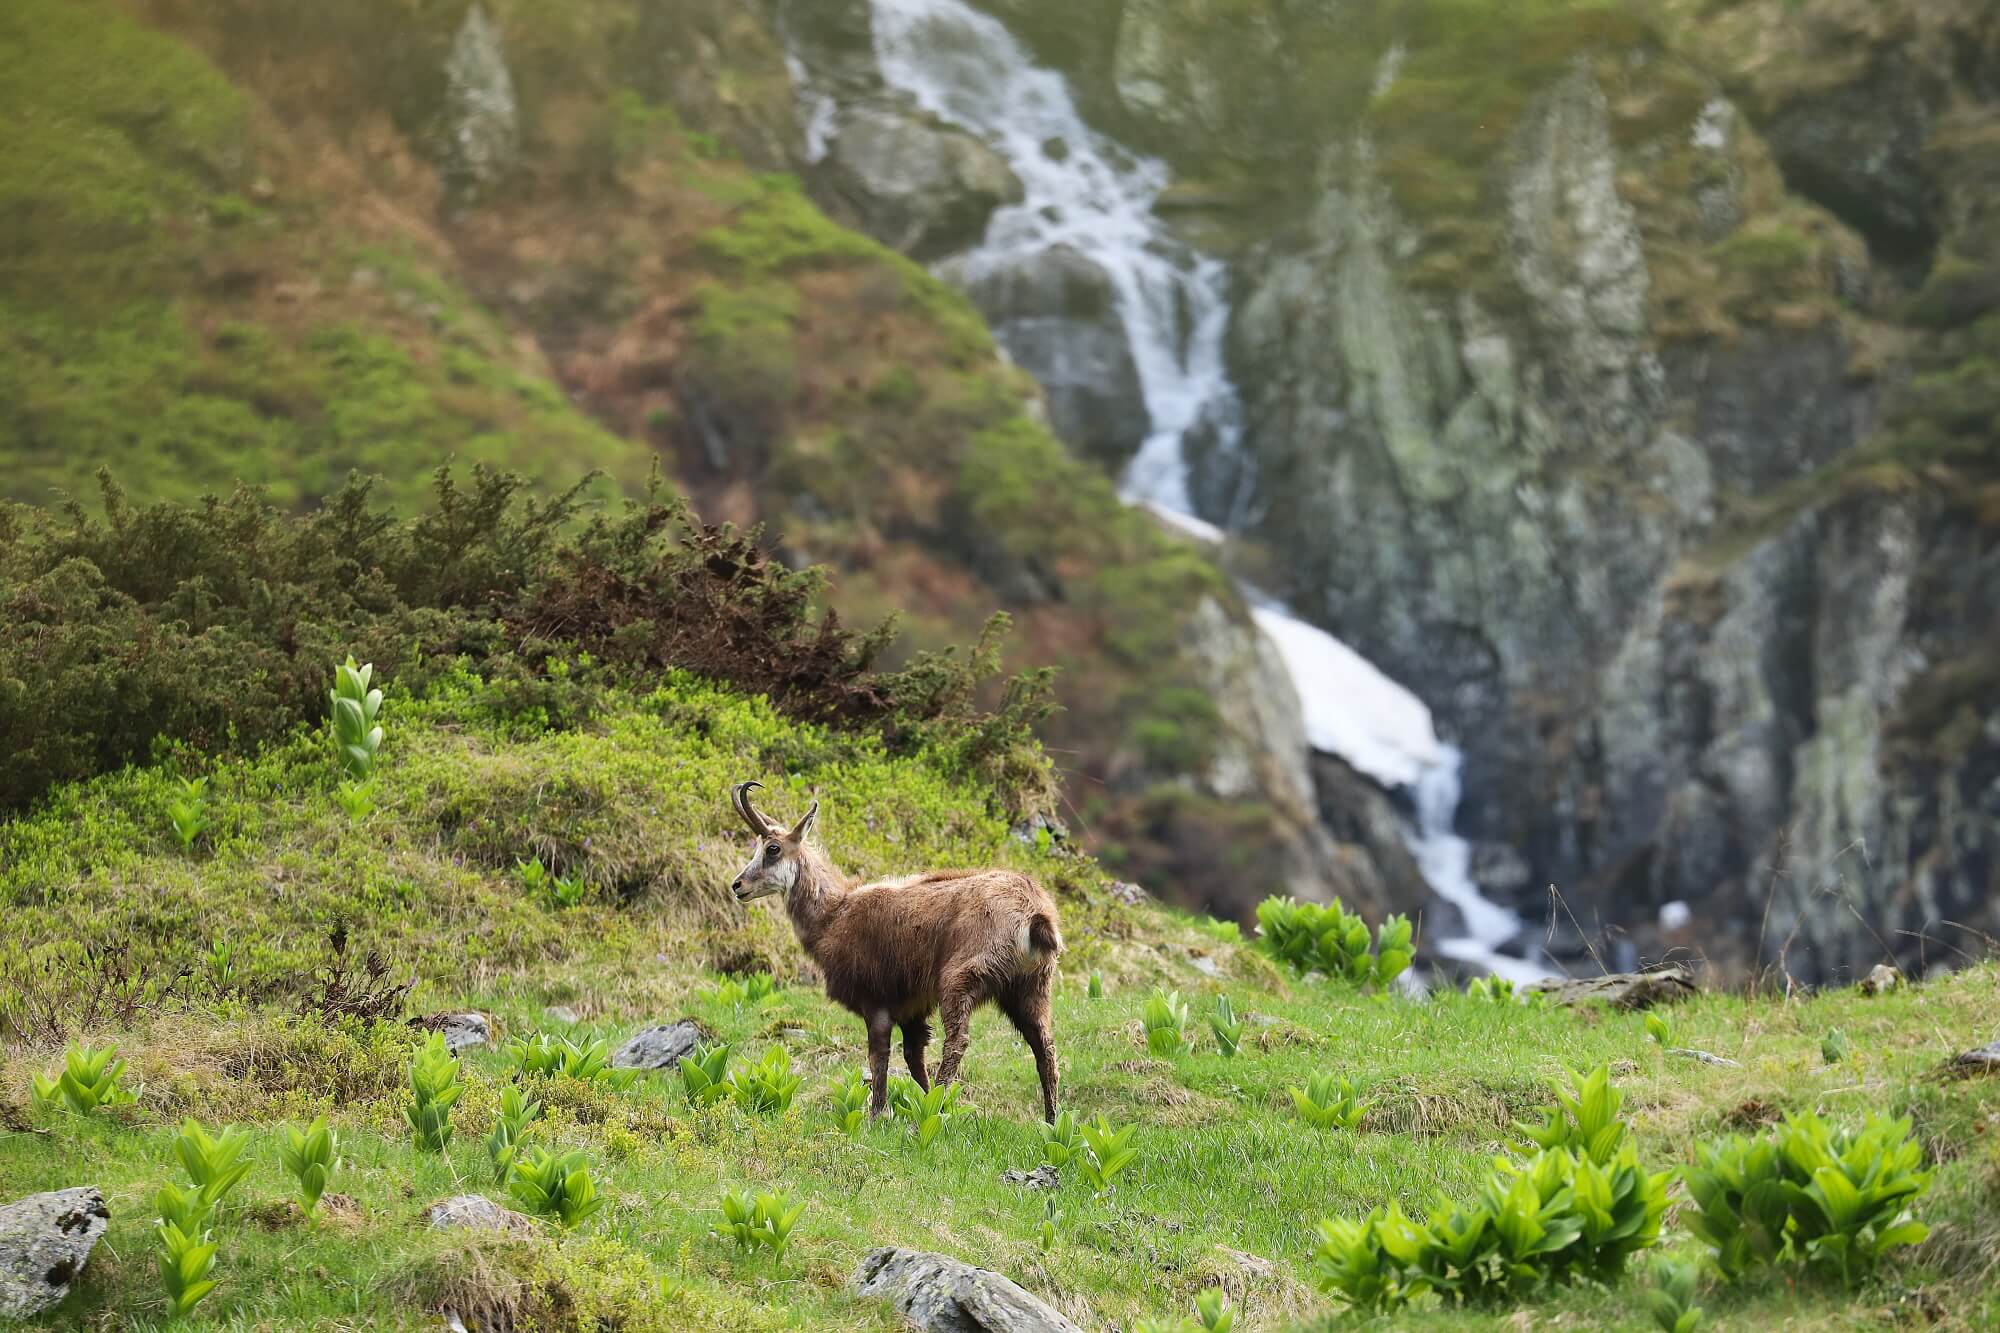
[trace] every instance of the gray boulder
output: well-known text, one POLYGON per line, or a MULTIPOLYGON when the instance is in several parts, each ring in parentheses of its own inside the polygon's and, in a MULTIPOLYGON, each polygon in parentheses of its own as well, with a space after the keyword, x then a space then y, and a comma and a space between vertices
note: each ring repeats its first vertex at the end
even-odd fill
POLYGON ((0 1207, 0 1318, 27 1319, 54 1307, 65 1298, 109 1224, 109 1211, 99 1190, 93 1185, 32 1195, 0 1207))
POLYGON ((434 1229, 460 1229, 525 1235, 534 1231, 531 1219, 482 1196, 463 1195, 447 1198, 431 1205, 425 1212, 427 1225, 434 1229))
POLYGON ((1117 294, 1108 273, 1094 261, 1068 246, 1057 246, 1004 264, 956 262, 941 267, 940 276, 960 287, 986 318, 1011 359, 1032 375, 1043 388, 1051 427, 1062 440, 1115 472, 1122 469, 1146 438, 1150 421, 1130 343, 1117 307, 1117 294))
POLYGON ((412 1020, 413 1025, 425 1031, 442 1033, 446 1050, 454 1055, 466 1050, 489 1045, 492 1036, 490 1020, 483 1014, 474 1012, 439 1013, 412 1020))
POLYGON ((917 113, 895 107, 861 105, 840 112, 820 168, 826 187, 851 209, 862 228, 881 242, 921 260, 935 259, 978 243, 994 210, 1024 198, 1022 184, 1002 158, 975 137, 957 129, 928 122, 917 113))
POLYGON ((691 1055, 707 1035, 700 1025, 692 1020, 684 1019, 670 1025, 649 1027, 634 1035, 614 1053, 611 1062, 613 1068, 653 1070, 677 1068, 680 1058, 691 1055))
POLYGON ((889 1301, 918 1329, 928 1333, 1082 1333, 1077 1325, 1003 1275, 937 1254, 896 1247, 873 1250, 863 1257, 850 1282, 858 1294, 889 1301))

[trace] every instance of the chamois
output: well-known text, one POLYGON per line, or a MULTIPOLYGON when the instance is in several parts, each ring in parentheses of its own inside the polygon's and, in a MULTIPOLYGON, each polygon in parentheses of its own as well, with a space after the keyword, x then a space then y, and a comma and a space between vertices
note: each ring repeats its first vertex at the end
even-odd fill
POLYGON ((1051 991, 1056 960, 1062 949, 1055 902, 1031 876, 1007 869, 944 870, 859 883, 838 871, 810 835, 818 812, 817 800, 789 832, 754 808, 749 792, 763 784, 745 781, 731 789, 734 808, 756 837, 750 860, 731 887, 739 903, 780 892, 800 943, 823 973, 828 997, 866 1022, 872 1087, 870 1116, 880 1116, 886 1108, 891 1027, 900 1027, 905 1061, 919 1088, 930 1089, 923 1059, 933 1011, 941 1011, 945 1038, 935 1082, 942 1087, 955 1081, 965 1052, 971 1012, 986 1001, 995 1001, 1012 1022, 1034 1054, 1046 1119, 1055 1120, 1057 1075, 1051 1018, 1051 991))

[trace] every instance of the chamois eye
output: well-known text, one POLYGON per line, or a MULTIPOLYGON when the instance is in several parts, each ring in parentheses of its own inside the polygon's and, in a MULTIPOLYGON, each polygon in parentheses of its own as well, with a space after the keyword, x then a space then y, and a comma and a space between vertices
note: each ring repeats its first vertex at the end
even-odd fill
POLYGON ((776 860, 781 856, 782 852, 780 845, 774 842, 767 846, 765 854, 767 860, 772 861, 776 860))

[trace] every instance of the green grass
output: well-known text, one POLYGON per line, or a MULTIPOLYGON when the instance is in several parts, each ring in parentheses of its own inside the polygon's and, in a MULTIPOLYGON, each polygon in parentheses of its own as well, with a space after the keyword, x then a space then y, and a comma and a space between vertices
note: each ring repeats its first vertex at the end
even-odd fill
MULTIPOLYGON (((1335 1312, 1310 1286, 1314 1220, 1396 1199, 1416 1211, 1438 1191, 1469 1193, 1563 1069, 1612 1061, 1644 1159, 1658 1167, 1686 1159, 1696 1138, 1799 1108, 1847 1119, 1878 1109, 1914 1115, 1939 1175, 1922 1212, 1939 1234, 1858 1297, 1770 1280, 1703 1296, 1714 1328, 1753 1328, 1787 1315, 1825 1327, 1868 1327, 1891 1305, 1923 1298, 1969 1329, 2000 1312, 1987 1257, 2000 1230, 2000 1158, 1985 1131, 1991 1088, 1928 1080, 1943 1057, 1989 1038, 2000 973, 1989 966, 1874 1000, 1846 991, 1803 1000, 1709 996, 1675 1013, 1676 1040, 1741 1060, 1742 1069, 1716 1069, 1662 1053, 1636 1016, 1527 1008, 1444 995, 1423 1004, 1301 982, 1185 919, 1109 901, 1090 863, 1024 846, 930 760, 889 762, 873 743, 782 722, 763 705, 678 677, 657 693, 610 707, 588 731, 545 731, 469 680, 420 703, 389 696, 377 811, 359 824, 338 812, 326 738, 311 734, 210 772, 211 833, 183 854, 164 814, 175 766, 129 770, 57 792, 38 812, 0 826, 0 1000, 25 979, 93 988, 81 945, 123 945, 156 978, 191 968, 185 1003, 86 1035, 119 1044, 142 1091, 136 1104, 86 1121, 23 1108, 29 1072, 54 1066, 56 1047, 12 1038, 0 1051, 0 1175, 7 1196, 87 1182, 104 1189, 114 1220, 76 1296, 37 1328, 156 1328, 162 1309, 151 1267, 148 1200, 178 1173, 168 1146, 182 1115, 253 1126, 257 1167, 224 1208, 218 1291, 182 1327, 355 1328, 426 1326, 426 1302, 498 1303, 542 1328, 893 1328, 888 1314, 845 1293, 843 1279, 863 1251, 887 1243, 943 1250, 1010 1274, 1093 1328, 1186 1311, 1196 1291, 1222 1281, 1252 1329, 1323 1323, 1335 1312), (1034 1069, 1017 1037, 990 1011, 975 1018, 966 1101, 928 1150, 888 1123, 845 1138, 830 1113, 834 1088, 862 1059, 861 1025, 804 982, 788 926, 769 902, 744 910, 723 889, 743 852, 723 788, 761 774, 781 815, 817 791, 828 847, 850 869, 877 874, 937 863, 1002 862, 1033 870, 1058 889, 1071 946, 1055 1005, 1066 1107, 1138 1125, 1139 1157, 1104 1200, 1065 1176, 1059 1243, 1045 1255, 1036 1242, 1045 1196, 1000 1182, 1000 1170, 1038 1161, 1034 1069), (583 1150, 607 1207, 577 1232, 505 1242, 426 1233, 415 1222, 439 1197, 494 1191, 483 1147, 508 1066, 496 1049, 468 1054, 449 1152, 418 1154, 400 1121, 411 1029, 297 1015, 284 989, 320 959, 324 928, 338 918, 417 984, 410 1010, 485 1009, 505 1037, 545 1029, 618 1040, 648 1023, 694 1015, 751 1061, 782 1044, 807 1083, 786 1115, 687 1107, 676 1076, 648 1076, 629 1090, 551 1082, 530 1143, 583 1150), (1197 1020, 1190 1051, 1166 1062, 1147 1055, 1138 1013, 1155 984, 1180 988, 1199 1014, 1224 990, 1246 1018, 1241 1055, 1226 1060, 1197 1020), (781 1270, 710 1235, 724 1190, 777 1189, 808 1205, 781 1270), (345 1158, 313 1223, 290 1213, 279 1126, 331 1115, 345 1158), (1373 1106, 1358 1132, 1304 1129, 1286 1093, 1320 1071, 1353 1078, 1373 1106), (592 883, 594 903, 562 912, 528 900, 511 865, 531 853, 592 883), (790 984, 762 1005, 729 1006, 714 994, 717 967, 769 966, 790 984), (233 989, 217 988, 207 954, 216 937, 235 942, 233 989), (1822 1068, 1819 1038, 1837 1026, 1853 1041, 1848 1061, 1822 1068), (580 1013, 575 1029, 544 1016, 558 1003, 580 1013), (1086 998, 1090 972, 1105 975, 1106 996, 1086 998)), ((1640 1327, 1637 1289, 1559 1292, 1539 1312, 1586 1326, 1640 1327)), ((1417 1312, 1413 1326, 1502 1327, 1508 1315, 1417 1312)))

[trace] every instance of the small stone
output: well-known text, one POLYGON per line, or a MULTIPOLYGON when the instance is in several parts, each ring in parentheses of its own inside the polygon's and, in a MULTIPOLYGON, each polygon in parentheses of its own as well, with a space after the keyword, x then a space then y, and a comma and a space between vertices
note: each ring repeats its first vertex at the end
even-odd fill
POLYGON ((28 1196, 0 1208, 0 1318, 27 1319, 58 1305, 67 1295, 108 1226, 110 1214, 100 1191, 92 1185, 28 1196))
POLYGON ((1904 978, 1898 969, 1888 964, 1876 964, 1860 983, 1860 989, 1864 995, 1873 996, 1884 994, 1899 987, 1904 984, 1904 978))
POLYGON ((1700 1063, 1718 1067, 1737 1068, 1742 1067, 1737 1061, 1695 1048, 1667 1048, 1666 1054, 1693 1059, 1700 1063))
POLYGON ((897 1247, 877 1249, 864 1256, 850 1280, 858 1295, 887 1300, 917 1329, 925 1333, 1082 1333, 1074 1322, 1003 1275, 942 1255, 897 1247))
POLYGON ((411 1020, 412 1025, 424 1031, 442 1033, 447 1051, 452 1054, 486 1045, 490 1042, 492 1033, 490 1021, 484 1014, 474 1012, 432 1014, 411 1020))
POLYGON ((1001 1177, 1004 1183, 1021 1186, 1030 1190, 1053 1190, 1060 1184, 1059 1174, 1053 1165, 1044 1164, 1029 1171, 1010 1169, 1003 1172, 1001 1177))
POLYGON ((1116 900, 1129 906, 1140 906, 1152 901, 1152 895, 1141 886, 1135 883, 1122 881, 1108 881, 1105 886, 1107 893, 1116 900))
POLYGON ((575 1009, 568 1006, 558 1005, 546 1007, 545 1016, 552 1021, 567 1024, 577 1024, 581 1019, 575 1009))
POLYGON ((1961 1053, 1952 1062, 1952 1069, 1965 1074, 2000 1074, 2000 1039, 1985 1046, 1961 1053))
POLYGON ((462 1195, 447 1198, 431 1205, 425 1212, 427 1225, 434 1229, 460 1229, 529 1235, 534 1229, 532 1221, 524 1215, 504 1207, 482 1196, 462 1195))
POLYGON ((656 1070, 677 1068, 680 1058, 691 1055, 708 1034, 694 1020, 684 1019, 670 1025, 648 1027, 637 1033, 618 1049, 610 1061, 613 1068, 656 1070))
POLYGON ((1217 962, 1213 957, 1203 955, 1192 957, 1191 963, 1195 970, 1209 977, 1217 977, 1221 976, 1221 970, 1217 962))

